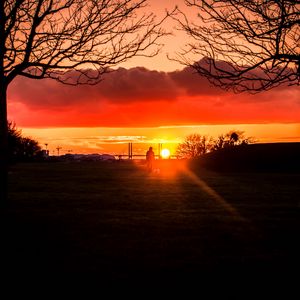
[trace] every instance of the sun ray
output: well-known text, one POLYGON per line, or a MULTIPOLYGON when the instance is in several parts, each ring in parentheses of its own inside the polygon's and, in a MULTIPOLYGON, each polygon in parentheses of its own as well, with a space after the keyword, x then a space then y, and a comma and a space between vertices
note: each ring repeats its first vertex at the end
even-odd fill
POLYGON ((241 221, 245 222, 249 222, 250 221, 245 218, 231 205, 219 194, 204 181, 187 167, 183 167, 185 168, 181 168, 181 172, 182 172, 186 175, 200 188, 205 192, 213 199, 214 199, 216 203, 226 210, 229 213, 241 221))

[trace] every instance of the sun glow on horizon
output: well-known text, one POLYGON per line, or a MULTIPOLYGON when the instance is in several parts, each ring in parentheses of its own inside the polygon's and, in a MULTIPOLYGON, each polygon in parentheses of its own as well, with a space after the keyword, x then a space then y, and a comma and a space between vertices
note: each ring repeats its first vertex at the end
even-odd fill
POLYGON ((56 153, 56 147, 62 147, 60 153, 62 154, 70 152, 75 153, 102 153, 119 154, 124 155, 128 153, 128 142, 133 143, 133 150, 134 154, 144 154, 149 146, 153 146, 156 154, 160 154, 160 149, 168 149, 171 154, 175 153, 177 145, 182 142, 187 135, 195 133, 208 136, 215 138, 231 130, 237 130, 244 131, 245 135, 249 137, 253 137, 256 141, 261 143, 268 142, 300 142, 300 123, 285 124, 279 123, 275 124, 233 124, 211 125, 186 125, 176 126, 124 128, 120 127, 76 127, 72 128, 68 127, 48 128, 20 128, 23 134, 37 140, 44 149, 46 143, 51 155, 56 153), (157 147, 160 143, 161 148, 157 147))
POLYGON ((162 158, 166 159, 170 158, 170 150, 165 148, 166 149, 162 149, 161 152, 161 154, 162 158))

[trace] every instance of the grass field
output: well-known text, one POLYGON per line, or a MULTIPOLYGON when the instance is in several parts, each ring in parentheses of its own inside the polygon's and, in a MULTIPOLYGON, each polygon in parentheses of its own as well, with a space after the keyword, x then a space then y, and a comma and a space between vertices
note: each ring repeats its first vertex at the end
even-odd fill
POLYGON ((9 206, 1 215, 1 255, 6 258, 0 271, 7 274, 24 274, 29 271, 34 274, 62 274, 93 275, 107 281, 133 281, 154 280, 158 282, 170 282, 197 281, 202 275, 212 279, 242 280, 251 274, 255 278, 290 276, 293 270, 298 272, 299 241, 300 173, 226 173, 198 170, 192 172, 176 161, 165 161, 159 166, 160 172, 147 173, 144 164, 123 161, 111 163, 97 162, 63 162, 18 164, 12 167, 9 176, 9 206))

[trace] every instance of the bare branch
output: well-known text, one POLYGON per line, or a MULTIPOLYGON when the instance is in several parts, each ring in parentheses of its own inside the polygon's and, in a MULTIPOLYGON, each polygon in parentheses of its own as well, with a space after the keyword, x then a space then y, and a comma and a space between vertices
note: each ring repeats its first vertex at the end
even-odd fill
POLYGON ((225 1, 197 0, 185 0, 186 5, 193 7, 198 11, 199 23, 191 22, 180 10, 175 17, 180 26, 181 30, 185 31, 192 41, 186 47, 177 57, 171 59, 178 61, 185 65, 193 67, 199 74, 206 77, 215 85, 227 90, 229 89, 238 92, 248 91, 254 93, 270 89, 282 85, 300 85, 300 1, 267 1, 263 0, 245 1, 229 0, 225 1))
MULTIPOLYGON (((52 78, 62 81, 69 77, 62 75, 65 70, 77 70, 79 83, 91 83, 101 80, 100 76, 110 68, 135 56, 141 55, 146 56, 153 56, 157 54, 161 46, 158 39, 167 33, 161 27, 164 19, 157 21, 152 13, 145 13, 146 0, 127 0, 123 1, 115 0, 37 0, 26 0, 18 1, 6 0, 4 6, 6 19, 5 26, 5 45, 4 74, 9 84, 18 75, 26 76, 32 78, 52 78), (97 70, 97 76, 91 78, 88 69, 97 70)), ((64 83, 76 84, 68 81, 64 83)), ((72 81, 76 77, 72 76, 72 81)))

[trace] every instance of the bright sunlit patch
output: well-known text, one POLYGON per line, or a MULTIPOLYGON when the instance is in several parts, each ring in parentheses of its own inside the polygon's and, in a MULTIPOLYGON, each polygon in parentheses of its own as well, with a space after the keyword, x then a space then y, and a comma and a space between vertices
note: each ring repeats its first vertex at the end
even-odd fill
POLYGON ((161 154, 162 158, 166 159, 170 157, 170 153, 169 149, 163 149, 161 152, 161 154))

